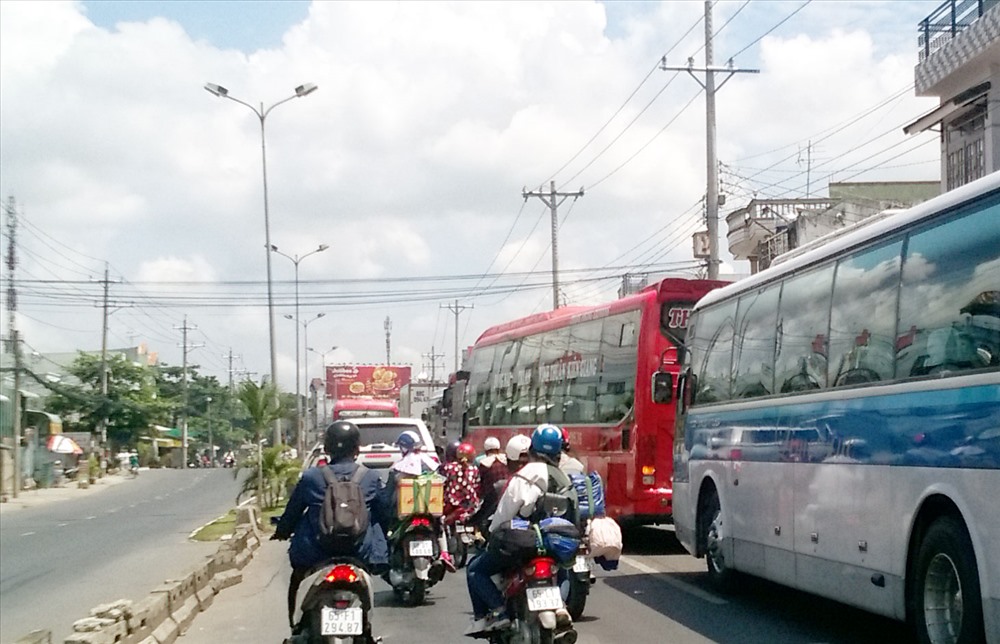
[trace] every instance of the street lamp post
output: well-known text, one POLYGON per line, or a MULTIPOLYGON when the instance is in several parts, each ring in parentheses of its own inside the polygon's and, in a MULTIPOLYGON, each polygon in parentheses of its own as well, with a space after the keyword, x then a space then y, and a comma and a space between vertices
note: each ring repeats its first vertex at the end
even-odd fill
MULTIPOLYGON (((304 336, 305 344, 308 345, 308 325, 326 315, 321 312, 311 319, 300 322, 297 318, 290 315, 285 315, 284 317, 295 322, 297 327, 302 325, 304 336)), ((304 442, 304 438, 301 424, 300 423, 296 444, 300 454, 302 454, 305 448, 304 442)), ((296 349, 297 354, 296 361, 298 364, 298 345, 296 349)), ((301 406, 301 400, 297 400, 299 406, 301 406)), ((298 328, 296 328, 296 336, 298 333, 298 328)))
POLYGON ((215 449, 213 439, 213 435, 211 415, 211 403, 213 399, 211 396, 206 396, 206 418, 208 426, 209 447, 210 467, 215 468, 215 449))
MULTIPOLYGON (((271 383, 274 387, 276 403, 278 395, 277 365, 271 258, 271 252, 266 161, 265 120, 269 113, 276 107, 295 98, 307 96, 318 88, 315 84, 307 83, 294 88, 295 94, 277 102, 265 109, 262 101, 259 108, 229 95, 227 88, 208 82, 203 88, 218 97, 229 99, 247 107, 258 117, 260 123, 261 139, 264 213, 267 280, 267 285, 271 374, 271 383)), ((281 431, 280 420, 276 420, 274 427, 274 445, 281 444, 281 431)))
POLYGON ((325 423, 326 421, 328 413, 327 408, 327 398, 328 400, 327 392, 326 373, 325 369, 326 365, 326 355, 336 350, 338 347, 335 345, 325 352, 321 352, 307 346, 307 350, 315 353, 321 356, 321 366, 324 370, 324 391, 323 400, 324 404, 323 413, 324 414, 323 419, 325 423))
MULTIPOLYGON (((296 255, 292 256, 282 252, 274 245, 269 246, 271 251, 288 259, 294 264, 295 286, 295 313, 296 329, 295 344, 296 366, 296 421, 297 435, 302 436, 304 426, 302 410, 300 377, 301 371, 299 358, 300 354, 299 329, 300 320, 299 313, 299 263, 309 256, 329 249, 327 244, 320 244, 316 249, 302 256, 296 255)), ((306 383, 308 388, 308 380, 306 383)))

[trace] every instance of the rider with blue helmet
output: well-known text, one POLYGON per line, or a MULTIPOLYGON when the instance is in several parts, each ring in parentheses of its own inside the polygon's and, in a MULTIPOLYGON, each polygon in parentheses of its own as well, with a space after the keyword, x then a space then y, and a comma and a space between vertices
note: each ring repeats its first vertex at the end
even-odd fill
MULTIPOLYGON (((541 424, 532 432, 529 453, 529 463, 520 469, 510 480, 498 504, 489 528, 491 534, 510 523, 515 518, 529 518, 534 514, 536 502, 548 487, 550 467, 557 470, 562 448, 562 431, 555 425, 541 424)), ((487 549, 470 563, 467 570, 467 581, 473 609, 472 623, 466 631, 467 635, 504 628, 511 622, 505 612, 503 595, 490 578, 503 571, 510 565, 504 558, 487 549)), ((568 620, 570 616, 566 613, 558 617, 568 620)))

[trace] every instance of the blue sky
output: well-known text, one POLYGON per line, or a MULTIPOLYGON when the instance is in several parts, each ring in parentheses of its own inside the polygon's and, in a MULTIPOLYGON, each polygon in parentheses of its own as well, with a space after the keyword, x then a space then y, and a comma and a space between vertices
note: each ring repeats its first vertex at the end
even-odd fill
POLYGON ((111 30, 119 22, 144 22, 155 17, 163 17, 180 23, 194 40, 205 40, 220 48, 233 48, 249 53, 258 49, 278 47, 287 28, 306 19, 311 2, 306 0, 256 1, 222 0, 172 0, 167 2, 124 0, 87 0, 82 3, 86 10, 86 15, 98 26, 111 30))

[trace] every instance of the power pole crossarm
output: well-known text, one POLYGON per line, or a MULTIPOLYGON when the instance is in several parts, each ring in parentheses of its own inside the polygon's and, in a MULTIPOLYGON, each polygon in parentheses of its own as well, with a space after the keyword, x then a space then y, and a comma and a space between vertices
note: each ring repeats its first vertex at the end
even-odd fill
POLYGON ((557 192, 554 181, 550 181, 550 189, 548 193, 543 193, 540 187, 538 192, 522 190, 522 196, 526 200, 530 197, 537 197, 550 208, 551 230, 552 268, 553 296, 553 309, 559 309, 558 249, 558 208, 568 197, 578 198, 584 196, 584 190, 582 186, 579 191, 567 193, 557 192))

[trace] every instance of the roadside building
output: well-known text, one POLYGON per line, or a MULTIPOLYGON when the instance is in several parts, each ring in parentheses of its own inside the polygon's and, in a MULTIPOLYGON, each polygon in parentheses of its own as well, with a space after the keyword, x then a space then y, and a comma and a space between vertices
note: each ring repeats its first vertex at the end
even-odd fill
POLYGON ((956 188, 1000 169, 1000 0, 947 0, 918 24, 918 62, 915 68, 915 92, 917 96, 940 98, 940 105, 904 128, 905 134, 914 134, 931 129, 940 132, 941 160, 941 192, 956 188))

